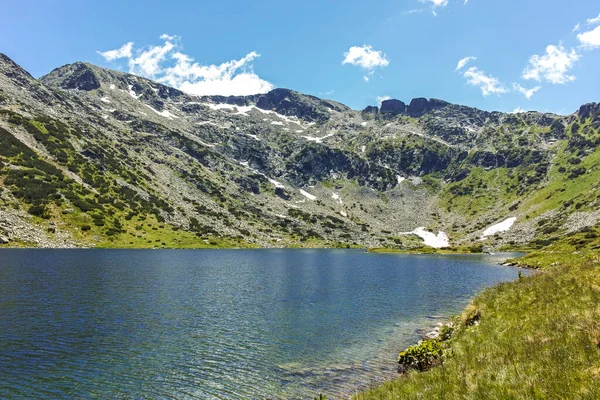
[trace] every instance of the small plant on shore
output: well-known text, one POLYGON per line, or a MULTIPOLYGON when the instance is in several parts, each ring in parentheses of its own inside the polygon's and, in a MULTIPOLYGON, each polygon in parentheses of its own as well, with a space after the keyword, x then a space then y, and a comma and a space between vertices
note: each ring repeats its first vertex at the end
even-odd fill
POLYGON ((444 348, 439 339, 429 339, 427 340, 422 340, 417 344, 409 347, 404 351, 399 354, 398 362, 399 366, 399 372, 405 372, 411 369, 415 369, 419 371, 424 371, 439 363, 444 351, 444 348))

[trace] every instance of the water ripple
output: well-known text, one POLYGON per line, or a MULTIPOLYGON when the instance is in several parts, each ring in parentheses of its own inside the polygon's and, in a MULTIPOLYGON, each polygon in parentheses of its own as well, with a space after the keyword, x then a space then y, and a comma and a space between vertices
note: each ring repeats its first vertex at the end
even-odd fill
POLYGON ((359 390, 394 376, 396 352, 420 337, 423 327, 433 327, 437 321, 428 316, 448 316, 459 311, 475 292, 488 285, 516 278, 517 270, 495 265, 499 260, 482 257, 419 257, 367 254, 355 251, 276 250, 228 251, 2 250, 0 258, 0 398, 262 399, 267 398, 307 398, 324 391, 330 398, 344 398, 359 390))

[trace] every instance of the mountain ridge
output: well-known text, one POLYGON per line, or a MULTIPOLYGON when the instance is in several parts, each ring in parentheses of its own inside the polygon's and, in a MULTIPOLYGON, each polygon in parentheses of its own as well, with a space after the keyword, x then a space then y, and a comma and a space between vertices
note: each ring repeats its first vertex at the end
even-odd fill
POLYGON ((597 200, 585 193, 596 189, 586 179, 596 174, 600 104, 590 102, 568 116, 534 112, 512 114, 485 111, 436 99, 415 98, 408 103, 393 99, 356 111, 342 104, 287 89, 276 89, 264 94, 248 96, 194 96, 149 79, 80 62, 64 65, 36 80, 6 56, 0 54, 0 125, 3 141, 29 155, 27 161, 12 152, 0 153, 1 208, 15 222, 0 224, 0 234, 14 242, 46 246, 186 247, 237 246, 310 246, 420 247, 419 235, 404 235, 420 227, 449 233, 451 246, 478 245, 484 229, 508 217, 518 218, 514 227, 485 240, 491 246, 553 239, 537 222, 549 218, 535 211, 553 202, 536 195, 566 181, 586 182, 571 195, 587 200, 577 208, 552 204, 547 213, 564 216, 555 232, 593 225, 598 221, 597 200), (27 185, 49 183, 48 194, 23 193, 18 185, 27 185), (591 215, 571 221, 585 210, 591 215))

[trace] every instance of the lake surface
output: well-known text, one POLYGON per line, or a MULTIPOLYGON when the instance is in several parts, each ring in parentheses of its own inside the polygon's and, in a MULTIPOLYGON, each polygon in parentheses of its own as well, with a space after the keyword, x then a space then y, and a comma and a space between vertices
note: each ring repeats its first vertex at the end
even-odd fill
POLYGON ((394 375, 397 352, 421 338, 426 329, 461 310, 482 287, 517 278, 517 269, 496 265, 511 255, 483 256, 420 256, 373 254, 347 250, 56 250, 0 249, 0 398, 164 398, 189 399, 310 398, 323 391, 330 399, 344 396, 394 375))

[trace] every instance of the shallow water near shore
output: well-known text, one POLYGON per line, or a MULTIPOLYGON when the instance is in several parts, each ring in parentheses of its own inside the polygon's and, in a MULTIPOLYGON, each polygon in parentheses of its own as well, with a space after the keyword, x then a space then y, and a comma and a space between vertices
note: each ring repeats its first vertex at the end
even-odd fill
POLYGON ((516 279, 519 269, 497 265, 516 254, 441 256, 371 254, 353 250, 57 250, 6 249, 0 251, 0 398, 166 398, 189 399, 308 398, 325 392, 329 398, 341 398, 394 376, 397 352, 420 339, 427 329, 460 312, 477 292, 490 285, 516 279))

